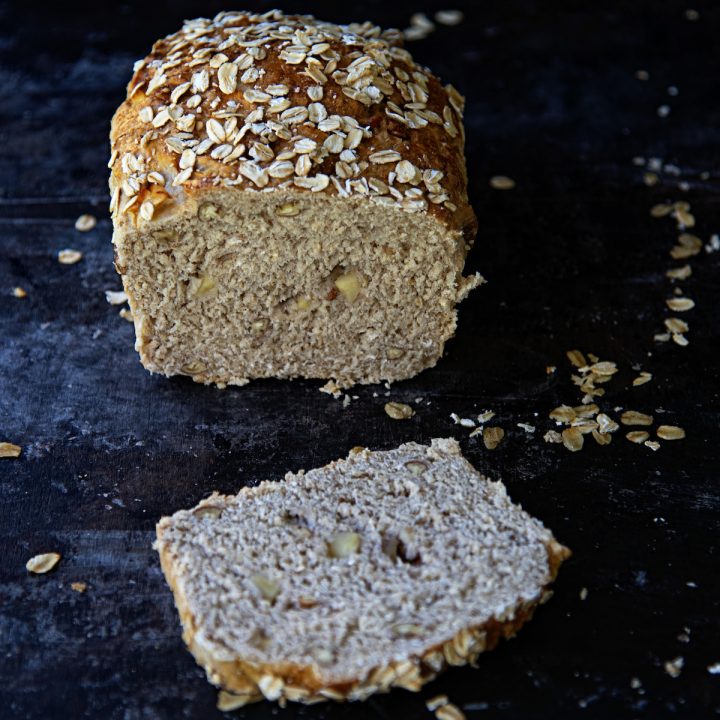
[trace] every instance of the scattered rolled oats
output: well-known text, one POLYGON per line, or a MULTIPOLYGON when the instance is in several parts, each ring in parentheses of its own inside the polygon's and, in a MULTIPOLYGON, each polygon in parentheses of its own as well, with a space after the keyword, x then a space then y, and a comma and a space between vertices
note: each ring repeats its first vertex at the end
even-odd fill
POLYGON ((584 442, 583 434, 575 427, 563 429, 561 436, 563 445, 572 452, 576 452, 582 449, 584 442))
POLYGON ((678 318, 667 318, 664 322, 667 329, 672 333, 684 333, 689 331, 689 325, 685 321, 678 318))
POLYGON ((643 371, 633 380, 632 385, 635 386, 640 386, 646 384, 652 380, 652 374, 646 371, 643 371))
POLYGON ((680 333, 673 333, 672 338, 673 342, 682 347, 686 347, 689 343, 688 339, 684 335, 680 333))
POLYGON ((563 423, 568 424, 572 422, 576 419, 577 415, 573 407, 565 405, 561 405, 550 412, 548 416, 559 424, 563 423))
POLYGON ((673 205, 666 203, 653 205, 650 210, 650 215, 655 218, 661 218, 669 215, 673 210, 673 205))
POLYGON ((80 261, 84 254, 80 251, 72 249, 63 249, 58 252, 58 259, 61 264, 69 265, 74 264, 80 261))
POLYGON ((498 446, 502 441, 505 435, 505 431, 501 427, 493 426, 483 428, 483 441, 485 446, 488 450, 492 450, 498 447, 498 446))
POLYGON ((415 413, 412 407, 406 404, 395 402, 387 402, 384 407, 386 414, 393 419, 399 420, 411 418, 415 413))
POLYGON ((591 433, 596 442, 600 445, 606 445, 610 444, 612 440, 612 436, 607 433, 598 431, 597 429, 593 429, 591 433))
POLYGON ((644 431, 631 431, 626 434, 626 438, 630 441, 637 444, 641 444, 649 439, 649 433, 644 431))
POLYGON ((530 434, 534 433, 536 429, 533 425, 526 423, 518 422, 517 426, 524 430, 528 433, 530 434))
POLYGON ((601 413, 597 415, 596 420, 598 424, 598 428, 601 433, 613 433, 619 429, 619 425, 605 413, 601 413))
POLYGON ((692 270, 691 265, 687 264, 677 268, 672 268, 666 271, 666 275, 669 279, 680 280, 684 280, 689 278, 692 274, 692 270))
POLYGON ((623 425, 634 426, 640 425, 641 426, 648 426, 653 424, 653 416, 635 411, 629 410, 622 413, 620 420, 623 425))
POLYGON ((460 24, 464 20, 464 15, 460 10, 452 9, 440 10, 435 13, 434 17, 435 21, 442 25, 453 26, 460 24))
POLYGON ((572 364, 577 368, 581 368, 586 366, 587 364, 586 360, 583 354, 578 350, 571 350, 566 352, 566 355, 572 364))
POLYGON ((135 322, 131 311, 129 308, 123 308, 118 313, 121 318, 129 322, 135 322))
POLYGON ((448 704, 449 700, 447 695, 437 695, 433 697, 426 700, 426 706, 429 711, 434 711, 438 708, 442 706, 448 704))
POLYGON ((87 589, 87 585, 85 582, 77 581, 71 583, 71 589, 76 592, 80 593, 84 593, 87 589))
POLYGON ((50 552, 52 553, 39 554, 29 559, 26 564, 26 569, 30 572, 36 574, 44 574, 50 571, 57 565, 61 558, 60 553, 50 552))
POLYGON ((0 458, 15 458, 19 457, 22 451, 21 447, 12 443, 6 442, 0 442, 0 458))
POLYGON ((671 257, 676 260, 686 259, 698 255, 702 248, 702 241, 698 238, 696 236, 685 233, 679 236, 679 243, 671 248, 670 253, 671 257))
POLYGON ((694 308, 695 304, 692 299, 685 297, 674 297, 666 300, 666 304, 669 309, 675 312, 683 312, 688 311, 694 308))
POLYGON ((88 214, 82 214, 76 219, 75 223, 75 227, 78 231, 83 232, 87 232, 93 229, 96 225, 96 219, 94 215, 88 214))
POLYGON ((615 362, 607 361, 594 361, 594 364, 590 366, 590 371, 596 375, 601 376, 613 376, 618 370, 615 362))
POLYGON ((657 441, 646 440, 643 444, 647 447, 654 451, 656 451, 661 448, 660 447, 660 443, 656 442, 657 441))
POLYGON ((448 703, 442 705, 435 710, 435 715, 438 720, 466 720, 466 716, 458 707, 453 704, 448 702, 448 703))
POLYGON ((506 176, 499 175, 491 177, 489 182, 491 187, 494 189, 503 190, 507 190, 514 189, 516 185, 515 181, 511 178, 506 176))
POLYGON ((27 292, 21 287, 17 286, 19 287, 14 287, 12 293, 15 298, 24 298, 27 296, 27 292))
POLYGON ((677 440, 685 438, 686 434, 684 429, 678 426, 660 425, 656 431, 658 437, 664 440, 677 440))
POLYGON ((543 437, 543 440, 548 443, 560 443, 563 441, 562 437, 560 433, 554 430, 548 430, 543 437))

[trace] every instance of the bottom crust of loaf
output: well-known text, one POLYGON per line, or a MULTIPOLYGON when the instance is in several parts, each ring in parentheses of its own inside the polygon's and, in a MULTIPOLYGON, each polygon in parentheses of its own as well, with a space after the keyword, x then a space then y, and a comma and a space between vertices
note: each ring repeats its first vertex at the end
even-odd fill
POLYGON ((493 649, 501 640, 513 637, 524 624, 531 619, 537 606, 547 601, 553 595, 549 587, 555 579, 561 564, 571 555, 571 550, 552 539, 547 545, 549 580, 533 601, 518 604, 503 617, 496 617, 483 624, 465 628, 443 643, 428 648, 422 655, 374 669, 363 678, 356 678, 339 684, 325 685, 320 683, 312 667, 300 667, 293 665, 252 664, 239 659, 230 662, 217 659, 198 641, 194 619, 174 574, 171 560, 166 551, 160 551, 160 563, 166 579, 173 592, 183 627, 183 639, 198 663, 205 669, 209 681, 221 689, 218 705, 221 709, 230 710, 264 699, 277 702, 283 707, 288 700, 310 704, 329 700, 342 702, 366 699, 373 694, 387 692, 396 687, 416 692, 424 685, 450 666, 474 665, 480 653, 493 649))

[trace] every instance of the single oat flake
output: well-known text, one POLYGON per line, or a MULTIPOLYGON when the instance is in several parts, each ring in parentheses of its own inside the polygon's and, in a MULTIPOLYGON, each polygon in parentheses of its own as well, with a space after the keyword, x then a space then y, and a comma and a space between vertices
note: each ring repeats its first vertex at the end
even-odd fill
POLYGON ((78 231, 83 232, 87 232, 93 229, 96 225, 96 219, 94 215, 88 214, 81 214, 77 219, 75 223, 75 227, 78 231))
POLYGON ((449 700, 447 695, 437 695, 430 698, 425 703, 428 710, 432 712, 438 708, 444 705, 448 704, 449 700))
POLYGON ((84 254, 80 251, 72 249, 63 249, 58 252, 58 261, 62 264, 67 265, 71 265, 76 263, 80 261, 84 254))
POLYGON ((509 190, 515 188, 516 184, 512 178, 505 176, 499 175, 497 176, 493 176, 490 180, 490 185, 493 189, 504 190, 509 190))
POLYGON ((633 386, 640 386, 647 383, 651 381, 653 376, 650 372, 643 371, 632 382, 633 386))
POLYGON ((442 705, 435 710, 435 716, 437 720, 466 720, 465 714, 454 704, 449 702, 442 705))
POLYGON ((644 431, 631 431, 626 434, 626 438, 630 441, 637 444, 641 444, 649 439, 649 433, 644 431))
POLYGON ((16 458, 20 456, 22 449, 20 446, 7 442, 0 442, 0 458, 16 458))
POLYGON ((505 435, 505 431, 501 427, 491 426, 483 429, 483 440, 485 447, 489 450, 495 450, 502 441, 505 435))
POLYGON ((568 428, 562 431, 561 436, 563 445, 572 452, 576 452, 582 449, 584 442, 583 434, 576 428, 572 427, 573 428, 568 428))
POLYGON ((695 303, 692 299, 684 297, 674 297, 666 300, 666 304, 669 309, 675 312, 683 312, 688 311, 695 307, 695 303))
POLYGON ((21 287, 17 286, 19 287, 14 287, 12 293, 15 298, 24 298, 27 296, 27 292, 21 287))
POLYGON ((57 565, 61 558, 59 553, 52 552, 50 553, 40 554, 33 557, 26 562, 26 569, 30 572, 36 574, 44 574, 50 571, 57 565))
POLYGON ((620 420, 622 424, 630 426, 638 426, 636 425, 647 426, 652 425, 653 421, 653 416, 635 411, 629 410, 621 414, 620 420))
POLYGON ((660 425, 656 432, 658 437, 664 440, 677 440, 685 438, 686 434, 684 429, 678 426, 660 425))
POLYGON ((387 415, 393 419, 399 420, 411 418, 416 413, 409 405, 396 402, 389 402, 385 404, 384 409, 387 415))

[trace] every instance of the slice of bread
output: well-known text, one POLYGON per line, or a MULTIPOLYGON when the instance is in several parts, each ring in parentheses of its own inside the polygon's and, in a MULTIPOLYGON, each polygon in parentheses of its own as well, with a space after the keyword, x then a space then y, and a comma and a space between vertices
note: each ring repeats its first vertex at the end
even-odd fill
POLYGON ((356 700, 397 686, 415 691, 447 666, 474 662, 480 652, 493 648, 501 638, 513 636, 544 599, 562 561, 571 553, 540 523, 511 502, 502 483, 488 481, 465 460, 455 439, 434 439, 429 447, 410 442, 386 453, 357 448, 345 459, 315 470, 287 475, 284 482, 264 482, 235 496, 213 495, 195 507, 159 521, 156 546, 184 626, 184 640, 213 683, 240 696, 234 705, 263 698, 281 701, 356 700))

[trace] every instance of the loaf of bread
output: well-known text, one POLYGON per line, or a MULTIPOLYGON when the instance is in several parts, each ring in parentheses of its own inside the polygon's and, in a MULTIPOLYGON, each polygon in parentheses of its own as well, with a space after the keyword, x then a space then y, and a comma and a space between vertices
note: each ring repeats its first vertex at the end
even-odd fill
POLYGON ((536 606, 549 596, 548 588, 569 551, 540 523, 511 502, 502 483, 486 480, 462 456, 457 441, 439 438, 426 447, 412 442, 382 453, 355 448, 346 459, 306 473, 288 474, 283 482, 263 482, 232 497, 213 495, 191 510, 179 512, 158 522, 156 543, 165 577, 172 588, 184 631, 184 640, 211 682, 236 695, 234 706, 262 698, 283 701, 358 700, 396 686, 415 691, 447 666, 474 662, 479 654, 514 634, 531 616, 536 606))
POLYGON ((127 96, 112 120, 110 181, 116 268, 121 275, 134 318, 137 350, 146 369, 167 375, 184 374, 204 383, 241 384, 258 377, 333 378, 343 385, 407 378, 436 363, 456 326, 456 306, 483 278, 462 276, 464 260, 476 233, 476 218, 467 200, 461 94, 412 60, 397 31, 384 31, 368 23, 341 26, 273 11, 260 15, 232 13, 187 22, 180 31, 156 43, 149 56, 136 64, 127 96))

